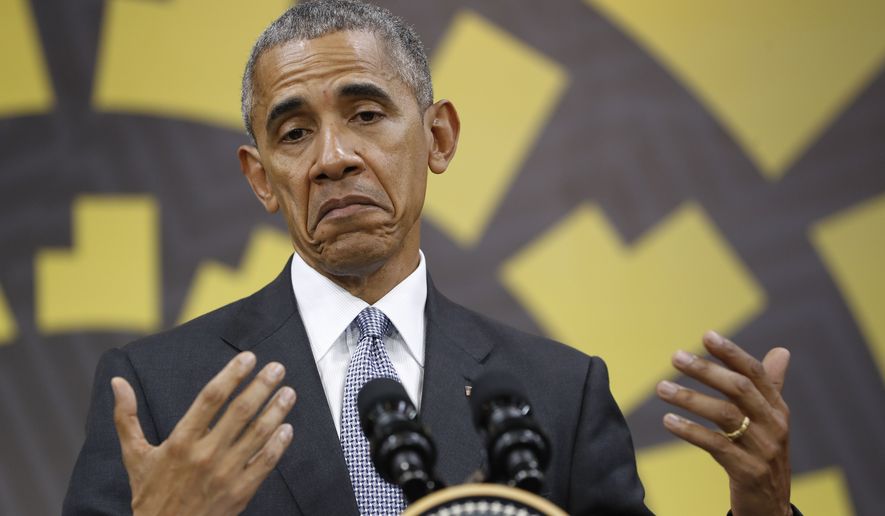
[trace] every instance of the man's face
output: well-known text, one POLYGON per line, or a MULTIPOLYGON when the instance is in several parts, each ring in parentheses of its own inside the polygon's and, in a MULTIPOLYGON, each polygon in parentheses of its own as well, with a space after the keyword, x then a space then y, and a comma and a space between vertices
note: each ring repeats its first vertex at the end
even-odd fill
POLYGON ((293 41, 264 52, 255 69, 255 99, 251 118, 258 148, 244 147, 239 150, 243 170, 268 212, 282 209, 296 249, 311 266, 334 276, 366 276, 400 253, 410 253, 416 265, 421 214, 425 194, 428 163, 437 172, 434 162, 437 103, 425 112, 419 108, 414 93, 398 76, 383 42, 370 33, 345 31, 310 40, 293 41))

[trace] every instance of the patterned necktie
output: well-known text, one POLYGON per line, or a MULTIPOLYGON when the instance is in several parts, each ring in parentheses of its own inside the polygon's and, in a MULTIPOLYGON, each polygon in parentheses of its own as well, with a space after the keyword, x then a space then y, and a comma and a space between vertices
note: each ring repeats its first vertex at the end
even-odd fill
POLYGON ((364 515, 388 515, 399 514, 406 508, 401 488, 382 479, 373 466, 369 450, 369 444, 361 428, 357 407, 357 396, 359 391, 369 380, 382 377, 389 378, 400 381, 383 343, 383 337, 389 333, 391 323, 384 313, 373 307, 367 307, 357 316, 356 322, 360 331, 360 337, 356 351, 351 358, 346 377, 342 415, 340 439, 360 513, 364 515))

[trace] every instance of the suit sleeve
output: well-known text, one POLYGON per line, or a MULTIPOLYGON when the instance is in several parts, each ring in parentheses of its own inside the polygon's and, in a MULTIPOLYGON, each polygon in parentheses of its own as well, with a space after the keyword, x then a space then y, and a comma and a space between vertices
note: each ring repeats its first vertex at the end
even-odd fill
POLYGON ((584 388, 584 392, 573 455, 568 512, 574 515, 653 515, 644 504, 644 489, 638 477, 632 440, 625 420, 610 392, 608 373, 605 363, 597 357, 593 357, 590 362, 584 388))
POLYGON ((62 510, 62 515, 110 515, 131 514, 131 494, 127 474, 122 461, 121 451, 113 419, 114 400, 110 382, 113 377, 119 376, 125 378, 135 391, 139 417, 145 435, 149 442, 156 444, 156 431, 148 413, 144 393, 135 371, 124 350, 112 349, 103 354, 97 367, 92 391, 90 409, 87 417, 85 441, 75 464, 62 510))

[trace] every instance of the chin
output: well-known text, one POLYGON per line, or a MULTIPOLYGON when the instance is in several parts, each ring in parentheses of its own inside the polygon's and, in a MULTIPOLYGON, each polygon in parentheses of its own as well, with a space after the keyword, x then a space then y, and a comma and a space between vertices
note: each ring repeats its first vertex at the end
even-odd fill
POLYGON ((324 246, 318 258, 321 265, 328 273, 338 276, 366 276, 378 270, 392 254, 392 247, 380 237, 364 235, 346 236, 324 246))

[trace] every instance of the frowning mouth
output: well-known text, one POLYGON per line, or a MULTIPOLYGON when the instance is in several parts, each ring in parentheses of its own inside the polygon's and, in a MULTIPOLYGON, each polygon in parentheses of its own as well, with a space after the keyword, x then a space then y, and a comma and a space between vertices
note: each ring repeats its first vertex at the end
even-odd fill
POLYGON ((351 216, 366 208, 380 208, 377 203, 368 197, 360 195, 350 195, 340 198, 336 198, 328 200, 321 205, 319 211, 316 224, 318 225, 321 221, 351 216))

